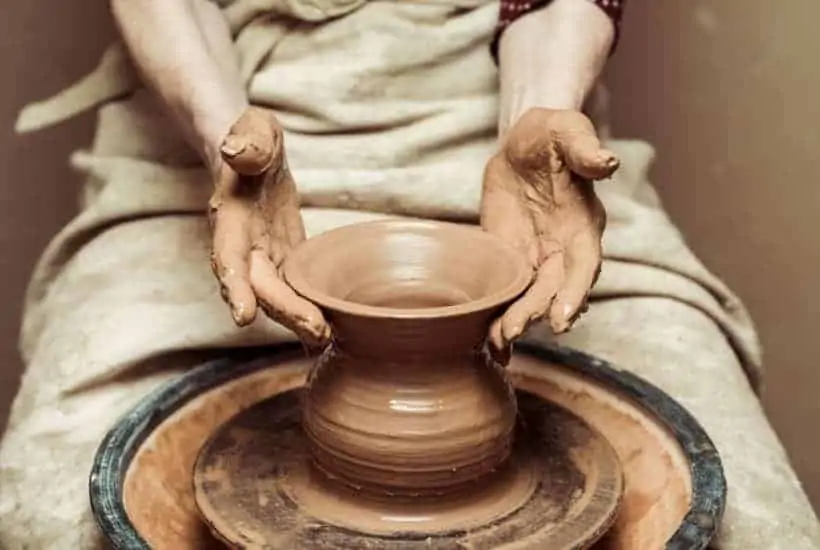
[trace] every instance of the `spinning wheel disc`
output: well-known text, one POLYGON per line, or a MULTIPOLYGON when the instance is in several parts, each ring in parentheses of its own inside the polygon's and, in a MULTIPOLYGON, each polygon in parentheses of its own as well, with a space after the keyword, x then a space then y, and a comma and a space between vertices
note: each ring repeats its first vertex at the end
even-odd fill
POLYGON ((312 472, 306 441, 300 422, 299 390, 293 390, 263 401, 239 414, 218 429, 199 454, 194 476, 196 502, 212 533, 232 547, 257 547, 290 549, 361 548, 406 550, 463 548, 490 549, 513 547, 517 549, 585 549, 599 539, 613 523, 623 492, 621 465, 615 452, 605 438, 578 417, 529 393, 519 392, 520 423, 514 458, 509 468, 467 494, 421 502, 370 499, 343 489, 312 472))

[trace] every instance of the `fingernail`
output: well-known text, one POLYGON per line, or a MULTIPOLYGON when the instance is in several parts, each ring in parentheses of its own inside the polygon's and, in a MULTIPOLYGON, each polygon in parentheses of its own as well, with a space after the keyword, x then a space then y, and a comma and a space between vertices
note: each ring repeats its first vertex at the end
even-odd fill
POLYGON ((563 310, 563 323, 562 332, 566 332, 570 331, 573 327, 576 321, 577 317, 577 311, 574 316, 572 309, 569 305, 564 305, 563 310))
POLYGON ((550 319, 550 323, 553 333, 558 334, 564 333, 570 329, 573 323, 571 316, 572 312, 572 307, 567 304, 563 304, 560 310, 560 314, 557 319, 552 315, 550 319))
POLYGON ((235 323, 240 326, 244 325, 245 321, 244 316, 246 309, 243 304, 238 304, 232 308, 232 316, 235 323))
POLYGON ((234 157, 242 153, 245 149, 245 145, 242 143, 238 143, 234 140, 229 138, 226 139, 221 148, 222 153, 230 157, 234 157))
POLYGON ((304 319, 301 325, 301 330, 311 339, 313 347, 318 347, 324 345, 329 340, 330 334, 330 329, 326 324, 317 322, 311 317, 309 316, 304 319))
POLYGON ((505 347, 509 345, 509 343, 517 339, 521 334, 523 330, 520 325, 513 325, 509 330, 505 330, 503 334, 503 344, 505 347))
POLYGON ((605 166, 610 169, 615 168, 618 166, 619 162, 618 158, 612 153, 608 153, 606 156, 605 162, 605 166))

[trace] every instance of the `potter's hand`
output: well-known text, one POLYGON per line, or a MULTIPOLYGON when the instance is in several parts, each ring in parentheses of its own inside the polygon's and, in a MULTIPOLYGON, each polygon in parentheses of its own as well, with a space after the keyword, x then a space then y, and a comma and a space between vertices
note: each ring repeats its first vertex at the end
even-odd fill
POLYGON ((306 238, 299 207, 299 200, 295 184, 286 163, 281 126, 271 113, 251 106, 231 128, 221 147, 221 157, 215 163, 215 189, 210 203, 209 216, 213 231, 212 267, 220 283, 223 297, 229 305, 236 325, 245 326, 254 320, 259 305, 269 317, 294 331, 304 343, 311 346, 324 344, 329 339, 329 329, 320 311, 314 305, 297 295, 284 281, 280 269, 288 251, 306 238))
POLYGON ((528 110, 507 134, 500 151, 489 162, 485 172, 481 211, 482 226, 525 254, 535 271, 534 281, 528 291, 493 324, 489 336, 490 349, 499 361, 507 363, 510 345, 533 322, 547 318, 555 334, 568 330, 581 311, 585 310, 587 297, 598 276, 601 263, 601 239, 606 221, 605 209, 594 192, 591 180, 609 177, 618 168, 619 162, 612 152, 602 149, 591 122, 579 111, 540 109, 528 110))

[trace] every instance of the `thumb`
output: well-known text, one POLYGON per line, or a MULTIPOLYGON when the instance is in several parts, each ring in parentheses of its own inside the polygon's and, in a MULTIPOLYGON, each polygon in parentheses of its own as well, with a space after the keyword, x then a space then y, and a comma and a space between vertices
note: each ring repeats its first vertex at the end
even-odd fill
POLYGON ((570 170, 583 178, 590 180, 598 180, 608 178, 616 171, 620 164, 619 160, 613 152, 602 147, 594 127, 590 120, 580 112, 567 112, 554 130, 554 134, 557 146, 570 170))
POLYGON ((225 139, 221 148, 222 159, 239 174, 247 176, 254 176, 264 173, 273 163, 273 153, 272 140, 267 140, 262 136, 241 136, 230 134, 225 139))
POLYGON ((241 175, 252 176, 258 175, 266 171, 273 164, 275 148, 275 138, 270 118, 263 112, 253 109, 248 109, 231 128, 229 133, 224 140, 220 149, 223 160, 241 175))

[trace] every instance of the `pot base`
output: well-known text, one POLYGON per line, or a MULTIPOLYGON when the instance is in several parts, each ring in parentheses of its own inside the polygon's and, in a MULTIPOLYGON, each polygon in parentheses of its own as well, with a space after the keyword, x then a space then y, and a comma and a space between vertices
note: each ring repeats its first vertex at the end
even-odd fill
POLYGON ((370 495, 358 494, 340 485, 308 465, 309 458, 306 454, 298 453, 300 461, 280 484, 287 498, 291 499, 303 513, 323 523, 369 535, 392 538, 437 536, 467 532, 498 521, 517 511, 529 501, 537 486, 536 471, 531 461, 526 458, 515 460, 501 471, 495 472, 483 483, 451 495, 397 498, 384 495, 370 495))
POLYGON ((505 467, 465 491, 436 497, 401 498, 354 493, 311 467, 306 438, 301 427, 300 390, 291 390, 252 406, 221 426, 201 451, 194 472, 196 502, 205 521, 216 536, 234 548, 258 544, 267 548, 433 548, 452 548, 469 540, 470 547, 490 549, 516 542, 516 548, 586 548, 603 535, 615 519, 623 490, 621 465, 614 449, 600 434, 576 416, 529 393, 519 392, 520 421, 513 458, 505 467))

